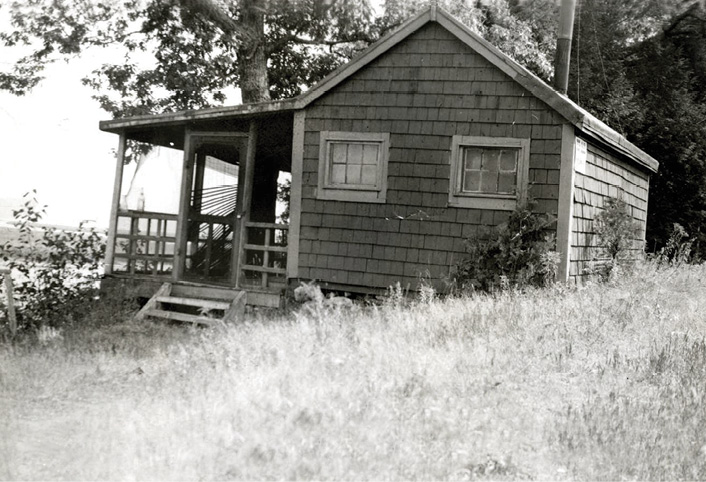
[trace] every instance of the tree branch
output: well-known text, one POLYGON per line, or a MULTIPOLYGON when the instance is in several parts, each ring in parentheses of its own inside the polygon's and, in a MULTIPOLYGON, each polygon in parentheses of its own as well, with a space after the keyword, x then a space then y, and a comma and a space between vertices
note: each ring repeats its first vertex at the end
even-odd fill
POLYGON ((367 35, 361 33, 361 34, 335 40, 317 39, 307 39, 293 34, 284 36, 280 38, 272 45, 268 46, 267 51, 268 54, 279 50, 281 46, 291 42, 297 44, 304 45, 325 46, 332 47, 338 45, 362 41, 370 44, 376 40, 367 35))

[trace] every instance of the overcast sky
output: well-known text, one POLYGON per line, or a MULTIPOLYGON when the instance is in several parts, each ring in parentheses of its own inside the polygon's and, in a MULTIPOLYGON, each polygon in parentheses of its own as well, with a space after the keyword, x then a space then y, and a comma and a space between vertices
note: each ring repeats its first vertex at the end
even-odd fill
MULTIPOLYGON (((99 226, 107 226, 115 164, 112 152, 117 146, 117 136, 98 131, 98 121, 110 117, 90 98, 91 90, 79 84, 81 79, 99 59, 90 56, 68 63, 56 63, 46 70, 46 79, 33 92, 22 98, 0 91, 0 135, 2 139, 2 153, 0 157, 0 203, 7 205, 10 199, 19 199, 26 192, 36 188, 40 203, 48 205, 46 222, 53 224, 76 225, 83 220, 95 220, 99 226)), ((3 54, 3 69, 8 67, 3 54)))

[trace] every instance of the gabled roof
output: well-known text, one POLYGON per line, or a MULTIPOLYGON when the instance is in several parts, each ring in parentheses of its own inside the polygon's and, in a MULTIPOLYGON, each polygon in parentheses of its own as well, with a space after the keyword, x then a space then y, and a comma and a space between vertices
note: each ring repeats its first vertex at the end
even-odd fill
POLYGON ((302 109, 327 93, 428 23, 437 22, 464 43, 548 105, 583 133, 604 143, 638 164, 656 173, 659 163, 624 137, 568 98, 556 91, 542 80, 440 8, 433 5, 405 22, 392 32, 384 37, 347 63, 339 67, 305 93, 297 97, 282 101, 258 103, 147 116, 140 116, 101 122, 100 127, 103 131, 118 132, 124 129, 180 123, 196 120, 214 119, 246 116, 302 109))

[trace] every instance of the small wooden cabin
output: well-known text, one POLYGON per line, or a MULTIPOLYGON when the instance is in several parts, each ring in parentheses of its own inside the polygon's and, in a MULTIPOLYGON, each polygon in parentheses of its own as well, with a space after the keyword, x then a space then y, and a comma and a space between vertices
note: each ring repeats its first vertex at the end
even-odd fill
POLYGON ((421 279, 441 280, 464 254, 464 239, 484 227, 502 224, 517 205, 531 198, 539 211, 557 215, 556 236, 561 257, 560 280, 576 280, 593 255, 592 219, 608 195, 625 199, 645 231, 650 176, 659 166, 655 160, 439 8, 432 7, 414 17, 297 98, 281 101, 135 117, 101 122, 100 129, 120 135, 106 269, 106 283, 129 279, 154 292, 161 282, 247 292, 248 304, 278 305, 282 290, 303 280, 316 280, 327 288, 353 292, 376 292, 398 282, 414 289, 421 279), (180 206, 176 215, 120 208, 123 155, 128 139, 183 150, 180 206), (275 223, 276 176, 279 171, 291 173, 290 224, 275 223), (229 186, 203 187, 206 160, 238 167, 237 181, 229 186))

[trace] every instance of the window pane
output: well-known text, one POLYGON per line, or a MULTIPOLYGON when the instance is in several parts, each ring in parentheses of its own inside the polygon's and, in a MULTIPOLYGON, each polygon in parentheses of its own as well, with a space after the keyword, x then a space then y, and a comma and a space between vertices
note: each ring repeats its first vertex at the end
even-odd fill
POLYGON ((464 149, 465 154, 464 165, 465 169, 470 169, 479 170, 481 167, 482 150, 483 149, 479 148, 468 147, 464 149))
POLYGON ((335 143, 330 144, 331 154, 331 159, 333 164, 345 164, 347 161, 347 154, 348 148, 347 144, 335 143))
POLYGON ((508 149, 506 150, 500 150, 500 171, 517 171, 517 149, 508 149))
POLYGON ((481 186, 480 191, 484 193, 496 193, 497 189, 498 177, 497 172, 481 171, 481 186))
POLYGON ((516 172, 505 172, 499 174, 498 189, 498 193, 514 193, 516 189, 516 172))
POLYGON ((346 176, 346 184, 361 184, 361 167, 363 166, 359 165, 347 165, 346 176))
POLYGON ((370 165, 377 165, 378 159, 379 147, 381 146, 374 144, 365 144, 363 152, 363 164, 370 165))
POLYGON ((371 186, 375 186, 377 182, 377 166, 373 165, 363 165, 362 168, 361 184, 371 186))
POLYGON ((499 151, 495 149, 484 149, 483 152, 482 166, 482 170, 487 171, 492 175, 497 175, 498 170, 499 166, 499 151))
POLYGON ((464 175, 463 184, 463 192, 478 192, 480 189, 480 171, 465 171, 464 175))
POLYGON ((331 166, 330 177, 330 182, 333 184, 345 184, 346 180, 346 166, 339 164, 335 164, 331 166))
POLYGON ((352 143, 348 145, 348 165, 355 164, 362 164, 363 158, 363 145, 359 143, 352 143))

